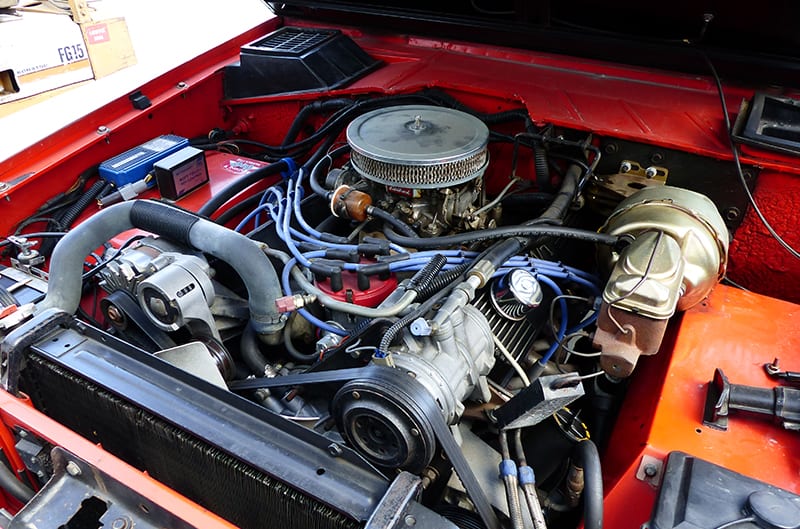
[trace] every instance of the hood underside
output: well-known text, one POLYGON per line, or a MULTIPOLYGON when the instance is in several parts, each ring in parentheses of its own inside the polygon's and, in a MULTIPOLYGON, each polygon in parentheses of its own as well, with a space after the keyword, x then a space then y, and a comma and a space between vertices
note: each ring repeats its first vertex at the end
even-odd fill
POLYGON ((780 84, 795 86, 800 63, 800 34, 796 30, 796 21, 800 19, 800 4, 774 1, 756 3, 681 0, 667 3, 638 2, 631 0, 604 2, 577 0, 570 2, 507 0, 492 2, 484 0, 441 4, 422 0, 381 2, 351 1, 294 0, 288 3, 270 5, 281 15, 405 32, 411 27, 416 34, 468 40, 686 72, 708 74, 705 56, 709 57, 724 77, 759 84, 780 84))

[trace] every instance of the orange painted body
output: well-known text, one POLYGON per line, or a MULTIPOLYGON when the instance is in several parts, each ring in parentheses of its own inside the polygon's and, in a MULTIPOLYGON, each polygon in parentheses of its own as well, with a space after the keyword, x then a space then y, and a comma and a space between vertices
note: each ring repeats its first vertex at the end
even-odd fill
MULTIPOLYGON (((133 491, 140 494, 195 527, 207 529, 232 529, 232 525, 141 472, 108 453, 99 446, 95 445, 37 411, 22 400, 16 398, 4 391, 0 391, 0 430, 4 431, 8 428, 21 427, 56 445, 63 447, 69 452, 126 485, 133 491)), ((2 506, 14 511, 19 507, 19 503, 13 500, 2 506)), ((8 452, 9 457, 16 456, 16 451, 8 452)))
POLYGON ((784 370, 800 370, 800 306, 778 300, 720 285, 707 300, 684 314, 680 320, 674 322, 672 339, 667 339, 659 354, 642 360, 637 368, 605 456, 606 490, 606 526, 620 529, 637 528, 649 519, 657 489, 635 477, 643 455, 664 459, 672 451, 682 451, 748 476, 794 492, 800 492, 800 460, 796 457, 800 446, 800 434, 788 431, 764 417, 732 411, 727 432, 706 427, 702 423, 706 389, 716 367, 722 368, 732 383, 772 388, 777 384, 764 373, 763 365, 778 357, 784 370))

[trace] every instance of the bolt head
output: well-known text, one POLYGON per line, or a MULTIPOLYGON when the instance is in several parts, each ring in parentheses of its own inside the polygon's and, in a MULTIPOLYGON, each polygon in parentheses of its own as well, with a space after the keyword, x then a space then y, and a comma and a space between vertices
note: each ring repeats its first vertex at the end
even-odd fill
POLYGON ((405 526, 406 525, 410 527, 415 525, 417 521, 415 517, 411 515, 407 515, 404 519, 405 526))
POLYGON ((99 126, 96 131, 98 135, 99 134, 106 134, 111 131, 110 130, 107 126, 99 126))
POLYGON ((649 178, 653 178, 657 176, 658 172, 656 168, 651 166, 651 167, 646 168, 645 173, 646 177, 649 178))
POLYGON ((81 475, 82 472, 79 466, 73 461, 69 461, 66 465, 65 469, 68 474, 74 477, 81 475))
POLYGON ((621 163, 620 168, 620 173, 627 173, 631 171, 632 167, 632 166, 628 161, 621 163))
POLYGON ((156 297, 152 297, 149 302, 150 309, 155 315, 165 317, 168 313, 167 307, 164 301, 160 298, 156 297))
POLYGON ((122 321, 122 314, 118 308, 113 305, 109 305, 107 312, 107 316, 111 321, 118 322, 122 321))
POLYGON ((652 464, 648 464, 643 468, 644 473, 648 478, 652 478, 656 476, 658 472, 656 465, 652 464))
POLYGON ((111 526, 112 529, 127 529, 130 525, 129 520, 123 517, 120 517, 113 520, 111 526))

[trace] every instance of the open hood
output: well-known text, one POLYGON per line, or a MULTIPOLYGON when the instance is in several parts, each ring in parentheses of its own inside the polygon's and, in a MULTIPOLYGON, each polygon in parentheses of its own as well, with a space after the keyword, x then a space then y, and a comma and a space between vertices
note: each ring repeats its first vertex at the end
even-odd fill
POLYGON ((682 0, 658 3, 621 0, 612 3, 583 0, 567 2, 508 0, 495 1, 479 0, 455 3, 440 3, 418 0, 381 2, 342 0, 293 0, 289 3, 271 4, 277 14, 405 32, 412 26, 415 34, 452 38, 516 47, 693 73, 709 73, 704 54, 710 58, 724 77, 760 84, 785 84, 796 87, 800 65, 800 35, 795 22, 800 19, 800 4, 774 1, 756 3, 682 0))

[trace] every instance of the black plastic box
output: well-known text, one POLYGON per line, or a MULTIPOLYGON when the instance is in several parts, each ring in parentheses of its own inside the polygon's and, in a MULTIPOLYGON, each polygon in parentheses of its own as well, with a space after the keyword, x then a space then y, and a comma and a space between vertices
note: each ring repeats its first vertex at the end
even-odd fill
POLYGON ((290 26, 281 28, 241 48, 239 64, 225 68, 224 85, 225 97, 235 99, 287 93, 293 93, 340 88, 379 66, 381 62, 371 57, 348 37, 337 30, 299 28, 290 26))

